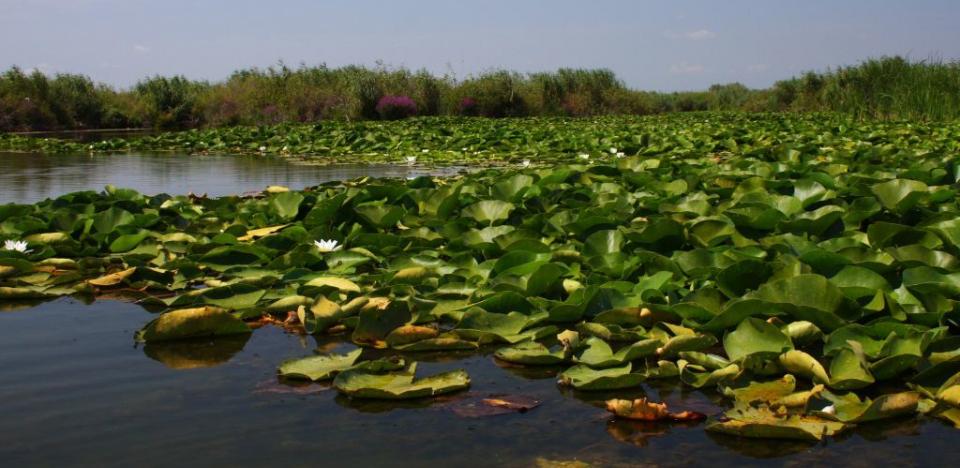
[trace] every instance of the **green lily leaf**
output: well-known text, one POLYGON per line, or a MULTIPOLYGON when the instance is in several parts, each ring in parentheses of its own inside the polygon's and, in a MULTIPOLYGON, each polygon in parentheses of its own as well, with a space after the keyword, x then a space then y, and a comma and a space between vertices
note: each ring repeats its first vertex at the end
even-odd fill
POLYGON ((466 389, 470 384, 470 379, 466 372, 462 370, 452 371, 421 378, 415 378, 416 363, 412 363, 407 369, 398 372, 380 373, 375 373, 362 369, 350 369, 340 372, 335 378, 333 384, 338 391, 354 398, 375 399, 388 399, 392 400, 431 397, 466 389))
POLYGON ((499 349, 494 353, 495 357, 501 360, 515 364, 536 366, 543 365, 547 366, 560 364, 569 361, 563 350, 552 351, 542 344, 532 341, 528 341, 511 346, 499 349))
POLYGON ((874 400, 867 399, 861 400, 857 395, 850 393, 843 395, 837 395, 826 391, 821 394, 821 401, 813 406, 814 414, 829 419, 834 419, 846 423, 861 423, 897 417, 916 413, 920 398, 918 392, 906 392, 883 395, 874 400))
POLYGON ((302 379, 314 381, 318 381, 331 379, 335 374, 352 367, 362 353, 362 349, 357 349, 345 355, 320 355, 285 361, 279 366, 278 371, 281 376, 293 379, 302 379))
POLYGON ((582 364, 571 367, 560 374, 560 383, 574 388, 578 390, 593 391, 621 389, 640 386, 646 377, 642 374, 632 373, 632 364, 628 362, 624 366, 606 368, 597 370, 582 364))
POLYGON ((823 276, 810 274, 801 275, 772 281, 765 284, 757 291, 747 296, 775 306, 797 319, 811 322, 823 329, 832 330, 843 326, 847 321, 842 317, 847 314, 849 306, 842 291, 823 276))
POLYGON ((863 350, 858 343, 851 341, 848 347, 840 350, 830 363, 830 374, 831 376, 830 387, 843 390, 851 390, 863 388, 870 385, 876 380, 870 372, 863 353, 863 350))
POLYGON ((783 334, 776 326, 756 318, 747 318, 735 330, 728 333, 724 336, 723 343, 724 349, 731 361, 738 362, 750 356, 759 356, 763 358, 774 358, 788 350, 794 349, 789 337, 783 334))
POLYGON ((386 339, 394 330, 411 322, 413 318, 409 306, 404 302, 381 298, 381 300, 372 301, 360 309, 357 324, 352 335, 353 342, 366 346, 377 348, 383 348, 387 347, 386 339))
POLYGON ((608 344, 600 338, 592 337, 583 341, 584 349, 576 357, 576 362, 596 368, 619 366, 626 362, 633 361, 643 357, 655 354, 661 342, 655 339, 646 339, 623 347, 614 353, 608 344))
POLYGON ((841 432, 847 427, 844 423, 816 417, 793 414, 781 414, 765 406, 756 408, 748 407, 738 407, 726 413, 727 420, 710 422, 705 429, 709 431, 728 434, 741 437, 767 439, 789 439, 809 441, 818 441, 827 436, 831 436, 841 432))
POLYGON ((740 374, 741 370, 739 366, 735 364, 730 364, 724 367, 717 369, 708 369, 701 365, 689 363, 681 358, 678 362, 680 380, 685 384, 694 388, 701 388, 718 385, 735 378, 740 374))
POLYGON ((534 338, 530 334, 522 332, 529 322, 529 316, 516 312, 505 314, 488 312, 478 308, 472 308, 465 313, 455 329, 457 334, 467 339, 485 343, 498 342, 515 343, 534 338))
POLYGON ((892 211, 901 212, 908 210, 912 208, 923 201, 929 194, 927 185, 918 181, 906 179, 894 179, 889 181, 872 186, 871 190, 885 208, 892 211))
POLYGON ((143 342, 150 342, 246 333, 250 333, 251 329, 241 320, 235 317, 224 310, 216 307, 201 307, 176 310, 162 314, 143 327, 136 335, 137 340, 143 342))
POLYGON ((485 200, 476 203, 465 208, 462 211, 463 216, 471 218, 484 225, 492 225, 499 221, 507 220, 510 214, 515 208, 512 203, 496 200, 485 200))

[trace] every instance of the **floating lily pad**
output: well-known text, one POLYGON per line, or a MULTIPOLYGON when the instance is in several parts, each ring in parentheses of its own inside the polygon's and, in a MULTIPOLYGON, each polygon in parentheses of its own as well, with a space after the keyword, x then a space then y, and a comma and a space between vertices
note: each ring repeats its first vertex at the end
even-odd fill
POLYGON ((400 372, 375 373, 362 369, 348 370, 338 373, 333 383, 339 392, 355 398, 384 399, 410 399, 436 396, 469 388, 470 380, 466 372, 461 370, 442 373, 427 377, 415 378, 416 363, 413 363, 400 372))
POLYGON ((305 379, 315 381, 331 379, 336 373, 351 368, 362 353, 362 349, 357 349, 344 355, 323 355, 313 356, 286 361, 279 366, 278 371, 281 376, 293 379, 305 379))
POLYGON ((749 438, 774 439, 790 439, 812 441, 818 441, 827 436, 832 436, 846 429, 847 425, 843 423, 813 416, 809 416, 776 412, 765 406, 757 407, 742 406, 727 412, 725 420, 708 423, 706 430, 749 438))
POLYGON ((512 346, 499 349, 494 354, 497 358, 507 362, 524 365, 556 365, 569 361, 563 349, 552 351, 541 343, 529 341, 512 346))
POLYGON ((560 384, 571 386, 578 390, 610 390, 637 387, 645 380, 645 375, 637 373, 631 373, 633 365, 629 362, 623 366, 600 369, 594 369, 586 365, 574 365, 560 374, 559 378, 560 384))
POLYGON ((251 329, 241 320, 235 317, 223 309, 212 307, 200 307, 198 308, 182 309, 164 313, 143 327, 137 334, 137 340, 145 342, 163 341, 210 336, 227 335, 243 333, 250 333, 251 329))

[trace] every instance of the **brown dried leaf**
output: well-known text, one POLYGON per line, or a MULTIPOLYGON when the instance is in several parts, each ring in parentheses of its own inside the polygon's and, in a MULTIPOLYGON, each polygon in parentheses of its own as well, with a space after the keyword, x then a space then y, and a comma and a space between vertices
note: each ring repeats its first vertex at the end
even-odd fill
POLYGON ((670 416, 667 407, 666 403, 656 403, 648 401, 646 397, 633 400, 613 399, 606 401, 606 409, 619 417, 636 420, 651 421, 658 421, 666 419, 670 416))

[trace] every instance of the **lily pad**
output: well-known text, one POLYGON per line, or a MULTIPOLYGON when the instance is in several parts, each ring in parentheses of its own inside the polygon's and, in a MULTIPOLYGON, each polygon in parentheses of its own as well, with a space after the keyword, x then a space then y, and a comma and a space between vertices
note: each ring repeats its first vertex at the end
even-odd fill
POLYGON ((229 335, 243 333, 250 333, 251 329, 241 320, 235 317, 223 309, 215 307, 201 307, 176 310, 162 314, 157 318, 145 325, 136 335, 138 341, 149 342, 222 335, 229 335))
POLYGON ((594 369, 586 365, 575 365, 561 373, 559 377, 559 382, 564 385, 570 386, 578 390, 593 391, 622 389, 640 386, 645 379, 644 374, 632 373, 633 365, 629 362, 622 366, 599 369, 594 369))
POLYGON ((416 363, 399 372, 375 373, 362 369, 347 370, 339 373, 334 379, 333 384, 337 390, 353 398, 376 399, 410 399, 432 397, 465 389, 469 387, 470 381, 469 377, 465 371, 461 370, 446 372, 426 377, 416 378, 416 363))
POLYGON ((278 371, 281 376, 293 379, 303 379, 315 381, 327 380, 332 378, 337 373, 352 367, 362 353, 362 349, 357 349, 344 355, 323 355, 313 356, 286 361, 279 366, 278 371))

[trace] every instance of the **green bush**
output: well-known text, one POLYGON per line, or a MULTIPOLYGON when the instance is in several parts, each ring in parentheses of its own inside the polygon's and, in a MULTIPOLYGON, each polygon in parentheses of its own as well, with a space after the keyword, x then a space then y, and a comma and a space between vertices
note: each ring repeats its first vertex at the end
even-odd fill
POLYGON ((151 126, 161 128, 211 127, 382 118, 376 104, 385 96, 408 96, 417 104, 416 115, 476 115, 488 117, 634 115, 711 110, 756 112, 779 111, 786 112, 837 111, 868 119, 905 119, 942 120, 960 118, 960 62, 910 61, 901 57, 884 57, 820 73, 812 72, 777 82, 768 89, 750 89, 739 83, 717 84, 704 91, 663 93, 629 89, 611 70, 562 68, 554 72, 522 74, 505 70, 493 70, 459 79, 401 68, 350 66, 331 68, 324 65, 292 68, 282 63, 274 67, 239 70, 220 83, 193 81, 181 76, 147 78, 128 90, 116 90, 80 75, 58 74, 51 77, 37 71, 27 73, 15 66, 0 75, 0 131, 151 126))

